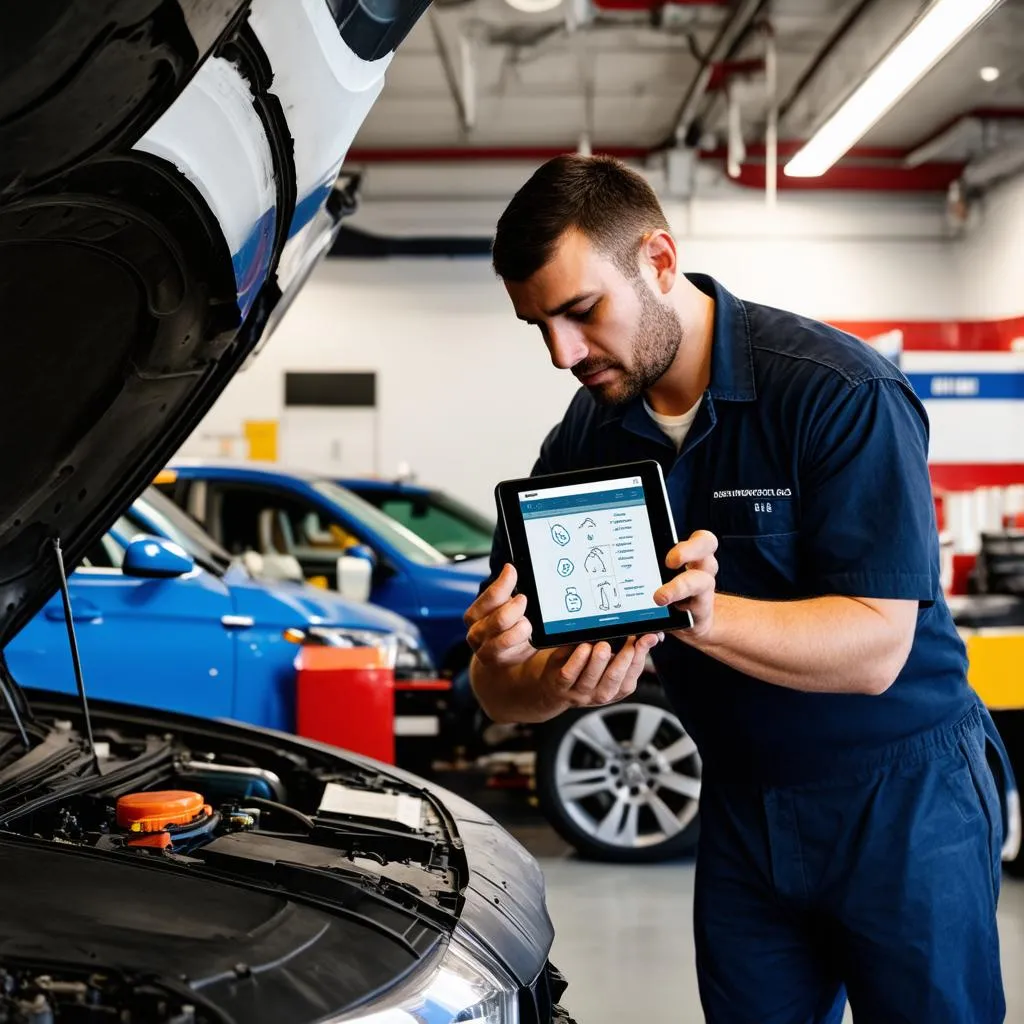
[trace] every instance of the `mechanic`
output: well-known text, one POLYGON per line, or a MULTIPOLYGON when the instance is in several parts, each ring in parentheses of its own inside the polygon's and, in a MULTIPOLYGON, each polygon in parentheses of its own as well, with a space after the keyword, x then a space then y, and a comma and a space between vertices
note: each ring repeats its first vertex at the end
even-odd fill
POLYGON ((543 651, 534 650, 506 541, 496 534, 489 579, 466 615, 473 687, 485 711, 497 721, 543 722, 570 708, 608 704, 631 695, 649 652, 669 699, 699 747, 704 766, 694 917, 700 998, 710 1024, 800 1024, 841 1021, 847 996, 858 1021, 987 1024, 1005 1019, 996 920, 1002 836, 998 793, 985 759, 980 706, 966 682, 966 658, 940 587, 938 542, 928 467, 926 413, 897 368, 862 342, 817 321, 738 299, 709 276, 680 273, 679 251, 657 198, 642 176, 609 158, 568 156, 549 161, 517 193, 498 222, 492 258, 520 320, 539 327, 554 367, 572 372, 583 385, 541 447, 533 475, 653 458, 663 466, 680 542, 666 557, 674 578, 655 593, 656 602, 689 608, 696 622, 688 632, 631 638, 616 654, 607 642, 543 651))

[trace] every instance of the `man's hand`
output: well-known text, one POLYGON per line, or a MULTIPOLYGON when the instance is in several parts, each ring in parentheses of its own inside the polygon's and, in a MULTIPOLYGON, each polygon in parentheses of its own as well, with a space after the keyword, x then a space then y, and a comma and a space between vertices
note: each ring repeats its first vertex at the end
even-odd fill
POLYGON ((570 707, 596 706, 621 700, 633 693, 649 652, 663 637, 662 633, 629 638, 617 654, 606 642, 539 651, 531 645, 532 628, 525 616, 526 596, 512 596, 517 578, 514 566, 506 565, 497 578, 466 611, 467 640, 475 656, 471 680, 485 710, 494 720, 543 721, 570 707))
POLYGON ((495 667, 520 665, 538 652, 530 643, 533 628, 525 615, 527 600, 524 594, 512 596, 517 580, 517 573, 512 565, 506 564, 497 578, 473 603, 464 614, 464 621, 468 627, 467 642, 482 664, 495 667))
POLYGON ((685 641, 708 639, 714 626, 715 588, 718 563, 715 555, 719 542, 712 533, 702 530, 694 533, 686 540, 676 545, 666 556, 666 565, 671 569, 684 569, 681 573, 658 589, 654 595, 655 604, 670 605, 690 611, 694 623, 691 629, 676 631, 672 635, 685 641))
POLYGON ((663 638, 663 634, 647 634, 640 637, 630 636, 619 653, 614 653, 610 644, 603 641, 593 645, 584 643, 575 648, 565 647, 556 649, 548 661, 546 676, 555 693, 571 707, 599 706, 619 702, 634 693, 640 676, 644 670, 648 652, 663 638))

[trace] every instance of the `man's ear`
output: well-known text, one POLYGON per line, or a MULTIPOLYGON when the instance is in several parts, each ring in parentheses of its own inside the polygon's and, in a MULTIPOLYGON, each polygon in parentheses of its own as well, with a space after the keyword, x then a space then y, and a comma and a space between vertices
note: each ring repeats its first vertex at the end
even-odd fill
POLYGON ((666 295, 675 284, 678 270, 678 255, 675 241, 669 232, 659 229, 646 236, 641 246, 641 262, 653 276, 657 289, 666 295))

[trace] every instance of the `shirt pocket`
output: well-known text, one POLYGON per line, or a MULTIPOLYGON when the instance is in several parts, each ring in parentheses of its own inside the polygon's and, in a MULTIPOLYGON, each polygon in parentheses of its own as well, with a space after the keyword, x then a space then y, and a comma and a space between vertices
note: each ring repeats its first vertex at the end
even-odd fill
POLYGON ((761 599, 785 599, 799 596, 798 508, 794 499, 719 499, 713 502, 708 527, 719 540, 717 555, 719 565, 717 587, 720 592, 761 599))

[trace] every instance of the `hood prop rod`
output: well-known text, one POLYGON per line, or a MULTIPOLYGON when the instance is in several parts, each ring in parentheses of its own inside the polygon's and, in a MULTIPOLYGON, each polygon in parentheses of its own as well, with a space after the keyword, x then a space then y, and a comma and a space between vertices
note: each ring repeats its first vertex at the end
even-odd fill
POLYGON ((59 536, 53 539, 55 561, 60 581, 66 624, 78 691, 82 707, 89 749, 98 774, 101 774, 100 762, 96 750, 80 658, 79 650, 74 626, 70 595, 59 536))

